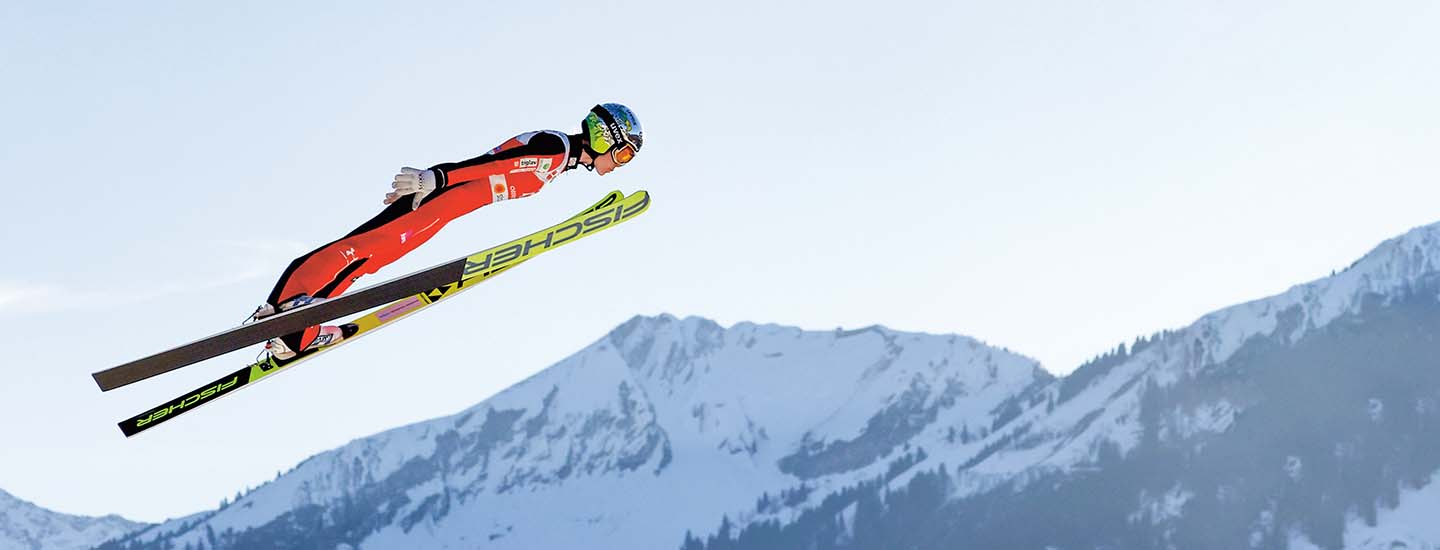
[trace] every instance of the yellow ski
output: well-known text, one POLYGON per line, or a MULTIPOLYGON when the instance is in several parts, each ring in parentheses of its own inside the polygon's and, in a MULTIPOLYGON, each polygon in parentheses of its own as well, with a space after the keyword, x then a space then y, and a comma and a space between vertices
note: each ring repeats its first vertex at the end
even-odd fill
POLYGON ((590 235, 630 219, 646 211, 650 203, 648 192, 642 190, 625 197, 620 191, 613 191, 596 204, 561 223, 513 241, 472 254, 464 259, 463 271, 452 281, 392 302, 352 321, 360 330, 335 345, 304 351, 285 362, 268 357, 119 423, 122 432, 128 437, 136 434, 316 356, 342 346, 437 303, 549 250, 590 235))

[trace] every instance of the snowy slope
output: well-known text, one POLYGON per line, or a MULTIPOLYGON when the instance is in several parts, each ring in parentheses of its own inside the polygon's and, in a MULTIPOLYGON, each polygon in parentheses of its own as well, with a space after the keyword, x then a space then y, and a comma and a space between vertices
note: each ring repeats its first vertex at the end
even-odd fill
POLYGON ((57 513, 19 499, 0 489, 0 550, 62 550, 91 548, 105 541, 139 529, 146 524, 129 521, 114 515, 99 517, 86 517, 57 513))
POLYGON ((1345 547, 1356 550, 1435 550, 1440 549, 1440 522, 1436 521, 1440 516, 1440 474, 1427 479, 1423 487, 1402 492, 1397 507, 1380 511, 1375 526, 1368 525, 1358 518, 1350 518, 1345 533, 1345 547))
POLYGON ((1440 534, 1432 525, 1440 506, 1433 481, 1417 490, 1415 479, 1433 480, 1440 469, 1440 289, 1440 223, 1386 241, 1345 270, 1276 295, 1216 311, 1186 327, 1144 338, 1084 365, 1069 376, 1028 390, 1005 407, 979 445, 948 445, 935 434, 957 418, 946 418, 909 440, 929 451, 925 458, 880 488, 822 495, 854 504, 775 526, 751 525, 715 540, 716 529, 697 534, 700 541, 685 548, 870 547, 1263 548, 1440 548, 1440 534))
POLYGON ((467 411, 362 439, 316 457, 220 510, 160 525, 128 541, 135 547, 260 547, 283 542, 293 547, 470 548, 484 541, 486 548, 661 548, 678 546, 687 531, 708 532, 722 516, 745 522, 761 515, 785 519, 814 504, 806 498, 884 474, 892 462, 921 448, 915 442, 954 439, 944 428, 967 422, 978 432, 989 427, 996 406, 1051 379, 1034 361, 962 337, 898 333, 878 326, 854 331, 809 332, 772 325, 740 324, 727 329, 702 318, 636 317, 576 354, 467 411), (791 497, 761 511, 756 501, 784 494, 791 497))
MULTIPOLYGON (((1048 389, 1051 398, 1059 402, 1052 412, 1043 407, 1033 407, 1006 427, 1012 431, 1023 432, 1025 441, 995 453, 966 472, 966 482, 977 488, 987 486, 984 480, 1007 479, 1020 474, 1083 469, 1094 463, 1099 449, 1106 444, 1117 444, 1122 452, 1134 447, 1140 434, 1139 402, 1147 381, 1166 387, 1225 363, 1250 339, 1260 337, 1291 343, 1347 314, 1357 314, 1368 300, 1380 302, 1402 295, 1419 282, 1436 276, 1440 255, 1440 224, 1417 228, 1401 236, 1386 241, 1342 272, 1305 284, 1298 285, 1281 294, 1230 307, 1205 315, 1188 327, 1167 333, 1113 364, 1096 369, 1100 374, 1085 380, 1084 390, 1067 399, 1061 395, 1063 385, 1075 385, 1088 375, 1084 368, 1048 389)), ((1169 419, 1165 436, 1182 438, 1226 431, 1243 408, 1224 397, 1196 404, 1185 414, 1169 419)))

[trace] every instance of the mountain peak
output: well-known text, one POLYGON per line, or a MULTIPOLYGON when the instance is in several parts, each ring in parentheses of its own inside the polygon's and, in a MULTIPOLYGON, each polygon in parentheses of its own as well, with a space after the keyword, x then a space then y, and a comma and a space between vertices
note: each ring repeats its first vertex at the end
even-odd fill
POLYGON ((724 345, 726 330, 713 321, 702 317, 690 316, 680 319, 667 313, 656 316, 635 316, 611 331, 601 342, 613 346, 629 368, 648 376, 658 375, 668 378, 684 375, 692 360, 724 345))
POLYGON ((142 529, 146 524, 129 521, 115 514, 99 517, 78 516, 51 511, 17 497, 0 488, 0 548, 42 548, 71 549, 92 548, 106 541, 142 529))
POLYGON ((513 548, 582 546, 604 531, 613 547, 658 547, 678 539, 678 534, 654 529, 650 518, 662 513, 673 527, 702 529, 718 516, 756 510, 756 498, 791 492, 778 507, 801 510, 816 484, 843 486, 895 471, 895 464, 924 455, 911 447, 975 446, 955 425, 968 424, 974 433, 995 423, 997 407, 1048 377, 1036 362, 962 336, 903 333, 878 325, 849 330, 808 331, 774 324, 739 323, 727 328, 701 316, 634 316, 583 350, 461 413, 385 432, 312 457, 287 474, 197 521, 172 521, 131 541, 142 547, 181 547, 206 541, 207 526, 231 529, 257 548, 280 542, 307 547, 416 547, 465 546, 478 539, 513 548), (342 502, 357 509, 378 510, 359 524, 307 530, 309 514, 342 502), (580 527, 568 531, 547 528, 545 518, 565 518, 580 527), (634 496, 617 509, 614 494, 634 496))
POLYGON ((712 320, 697 316, 688 316, 682 319, 668 313, 662 313, 655 316, 636 315, 610 331, 606 338, 617 347, 625 349, 627 342, 631 342, 633 337, 657 336, 663 333, 692 339, 700 335, 706 335, 725 331, 722 327, 712 320))

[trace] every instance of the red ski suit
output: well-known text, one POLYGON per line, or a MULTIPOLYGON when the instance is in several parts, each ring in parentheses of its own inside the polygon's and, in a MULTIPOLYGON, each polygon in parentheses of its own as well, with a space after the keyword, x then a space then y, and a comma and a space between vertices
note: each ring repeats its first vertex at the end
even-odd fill
MULTIPOLYGON (((412 211, 412 196, 403 196, 376 216, 343 237, 294 260, 281 276, 267 300, 272 306, 303 293, 314 297, 325 298, 341 295, 361 276, 374 273, 423 244, 454 219, 491 203, 533 195, 557 175, 576 166, 581 148, 579 139, 557 131, 546 130, 521 134, 480 156, 461 162, 440 164, 430 168, 436 173, 436 188, 412 211)), ((303 350, 318 335, 318 327, 312 327, 303 332, 286 336, 283 340, 294 350, 303 350)))

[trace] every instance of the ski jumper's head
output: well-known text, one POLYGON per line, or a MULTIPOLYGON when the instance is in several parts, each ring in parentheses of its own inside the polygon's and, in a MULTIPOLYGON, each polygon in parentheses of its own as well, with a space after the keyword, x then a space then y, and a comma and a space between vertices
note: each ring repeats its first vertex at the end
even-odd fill
POLYGON ((618 167, 629 163, 634 157, 643 144, 643 131, 640 123, 634 112, 627 107, 617 103, 607 103, 594 106, 582 122, 582 130, 579 137, 582 144, 581 165, 603 176, 618 167))

